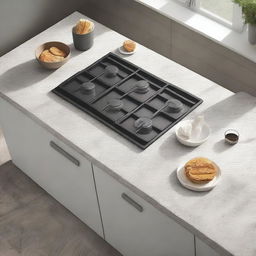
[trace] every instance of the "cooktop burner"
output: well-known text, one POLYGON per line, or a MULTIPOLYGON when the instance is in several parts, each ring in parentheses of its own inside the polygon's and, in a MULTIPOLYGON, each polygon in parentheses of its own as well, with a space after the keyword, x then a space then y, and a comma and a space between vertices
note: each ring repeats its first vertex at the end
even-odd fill
POLYGON ((147 147, 199 105, 203 100, 155 76, 112 53, 111 52, 88 67, 69 78, 53 90, 53 92, 89 114, 93 116, 119 133, 143 149, 147 147))

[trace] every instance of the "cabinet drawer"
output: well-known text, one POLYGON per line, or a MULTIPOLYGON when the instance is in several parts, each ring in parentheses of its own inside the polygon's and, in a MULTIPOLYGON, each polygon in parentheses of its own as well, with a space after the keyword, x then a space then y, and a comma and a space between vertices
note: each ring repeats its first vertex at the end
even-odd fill
POLYGON ((216 252, 210 247, 198 238, 196 236, 196 256, 222 256, 216 252))
POLYGON ((14 107, 2 99, 0 99, 0 120, 7 143, 13 162, 23 171, 57 200, 99 234, 101 237, 103 233, 96 194, 91 163, 86 159, 65 144, 14 107))
POLYGON ((93 166, 96 184, 102 216, 105 235, 105 239, 125 256, 194 256, 194 236, 189 232, 174 221, 161 213, 151 205, 143 200, 103 171, 95 166, 93 166))

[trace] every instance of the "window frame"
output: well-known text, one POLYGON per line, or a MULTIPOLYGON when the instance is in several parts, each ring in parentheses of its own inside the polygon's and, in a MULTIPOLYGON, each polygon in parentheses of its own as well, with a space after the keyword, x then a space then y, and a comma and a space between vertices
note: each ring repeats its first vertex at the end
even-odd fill
POLYGON ((231 22, 201 7, 200 6, 200 1, 202 0, 178 0, 190 9, 217 22, 229 28, 238 32, 242 32, 244 27, 244 24, 242 14, 242 8, 238 5, 234 3, 233 4, 233 10, 232 20, 231 22))

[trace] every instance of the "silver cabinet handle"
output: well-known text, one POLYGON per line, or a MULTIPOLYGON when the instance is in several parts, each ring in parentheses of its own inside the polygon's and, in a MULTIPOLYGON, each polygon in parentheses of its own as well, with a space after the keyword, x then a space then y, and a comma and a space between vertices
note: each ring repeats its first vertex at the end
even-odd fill
POLYGON ((142 206, 136 202, 130 197, 126 194, 124 193, 122 193, 121 197, 127 202, 135 208, 140 212, 144 212, 142 211, 144 210, 142 206))
POLYGON ((62 155, 73 163, 77 166, 80 166, 80 162, 75 158, 71 155, 56 144, 55 142, 51 141, 50 140, 50 145, 51 147, 62 155))

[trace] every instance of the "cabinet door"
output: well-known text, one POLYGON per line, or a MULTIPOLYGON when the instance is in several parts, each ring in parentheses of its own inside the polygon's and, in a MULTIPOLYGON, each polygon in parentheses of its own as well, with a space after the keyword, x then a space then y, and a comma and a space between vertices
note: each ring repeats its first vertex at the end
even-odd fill
POLYGON ((194 256, 194 236, 174 221, 163 214, 115 180, 103 171, 95 166, 93 166, 100 207, 101 210, 106 241, 108 242, 125 256, 194 256))
POLYGON ((2 99, 0 101, 0 123, 2 127, 13 162, 23 171, 57 200, 99 234, 101 237, 103 233, 96 194, 91 163, 75 151, 63 143, 21 112, 2 99))
POLYGON ((198 238, 196 236, 196 256, 220 256, 220 254, 219 254, 212 249, 212 248, 207 245, 202 241, 198 238))

